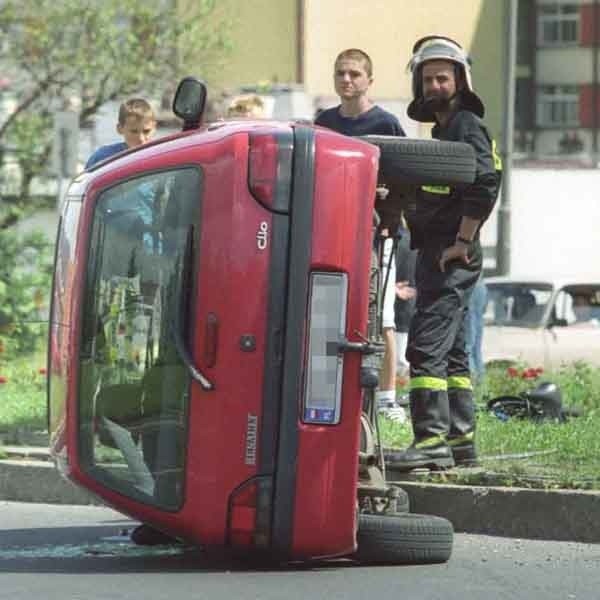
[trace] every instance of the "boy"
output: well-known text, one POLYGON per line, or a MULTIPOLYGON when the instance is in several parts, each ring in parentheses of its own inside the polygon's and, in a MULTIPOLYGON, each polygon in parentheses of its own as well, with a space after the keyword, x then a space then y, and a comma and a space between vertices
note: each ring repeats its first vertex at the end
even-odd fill
MULTIPOLYGON (((396 117, 373 103, 367 95, 373 81, 372 62, 367 53, 359 49, 353 48, 342 51, 336 58, 334 65, 334 86, 342 104, 320 112, 315 120, 315 125, 320 125, 349 136, 376 135, 405 136, 405 132, 396 117)), ((384 279, 389 268, 388 284, 383 304, 383 335, 385 350, 379 389, 376 393, 377 404, 380 411, 399 421, 405 421, 404 410, 396 404, 395 378, 396 370, 395 326, 394 317, 395 285, 395 261, 392 255, 392 239, 388 238, 384 243, 383 274, 384 279)))
POLYGON ((228 108, 227 113, 227 118, 238 118, 242 117, 249 118, 259 118, 263 117, 264 111, 264 103, 260 96, 256 94, 248 94, 235 97, 232 101, 228 108))
POLYGON ((146 100, 139 98, 133 98, 122 103, 119 109, 117 131, 123 137, 124 141, 102 146, 95 151, 89 158, 85 166, 86 171, 97 163, 113 155, 128 149, 147 143, 154 134, 156 127, 156 121, 153 109, 146 100))

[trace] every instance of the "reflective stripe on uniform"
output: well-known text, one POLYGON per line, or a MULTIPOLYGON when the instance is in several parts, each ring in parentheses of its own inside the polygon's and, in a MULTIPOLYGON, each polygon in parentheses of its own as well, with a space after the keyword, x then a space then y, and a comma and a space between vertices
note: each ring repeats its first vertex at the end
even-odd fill
POLYGON ((468 443, 472 443, 474 439, 474 432, 470 432, 463 435, 456 437, 451 438, 447 440, 448 445, 453 446, 459 446, 468 443))
POLYGON ((470 377, 466 376, 449 376, 447 381, 447 385, 448 389, 453 388, 472 390, 472 386, 471 382, 470 377))
POLYGON ((433 185, 424 185, 421 187, 422 191, 434 194, 443 195, 448 195, 451 193, 451 189, 449 186, 433 185))
POLYGON ((502 160, 499 153, 498 153, 496 141, 492 139, 492 155, 494 164, 494 168, 498 171, 503 171, 502 160))
POLYGON ((413 444, 414 448, 420 449, 424 449, 438 446, 446 443, 445 437, 441 436, 436 436, 425 438, 413 444))
POLYGON ((410 389, 421 389, 440 390, 444 391, 448 389, 447 380, 435 377, 423 376, 415 377, 410 379, 410 389))

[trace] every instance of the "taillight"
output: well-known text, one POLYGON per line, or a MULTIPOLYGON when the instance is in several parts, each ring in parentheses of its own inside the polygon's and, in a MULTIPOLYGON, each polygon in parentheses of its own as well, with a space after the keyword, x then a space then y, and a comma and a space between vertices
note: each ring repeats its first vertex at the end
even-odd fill
POLYGON ((347 292, 347 278, 346 274, 330 273, 312 273, 310 281, 309 321, 308 326, 308 352, 302 421, 306 423, 323 424, 336 424, 340 422, 341 408, 341 397, 343 373, 343 354, 339 352, 339 342, 345 337, 347 292))
POLYGON ((278 212, 288 212, 291 187, 291 175, 293 143, 291 132, 267 132, 257 131, 249 134, 249 151, 248 180, 249 190, 256 200, 268 209, 278 212))
POLYGON ((228 536, 229 544, 234 547, 244 547, 267 548, 270 541, 270 532, 272 497, 272 482, 270 477, 262 476, 250 480, 239 487, 233 492, 230 498, 228 530, 228 536))

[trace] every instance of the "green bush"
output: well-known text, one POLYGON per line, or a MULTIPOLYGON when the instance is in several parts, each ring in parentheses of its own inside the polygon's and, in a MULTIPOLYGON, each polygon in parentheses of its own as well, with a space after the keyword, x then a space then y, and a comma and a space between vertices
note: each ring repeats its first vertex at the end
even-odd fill
POLYGON ((47 331, 48 308, 52 274, 53 246, 43 234, 37 232, 21 235, 9 230, 0 230, 0 361, 5 361, 17 356, 32 352, 42 343, 47 331))
POLYGON ((47 414, 46 391, 47 379, 44 353, 26 356, 0 364, 0 431, 6 431, 16 428, 23 428, 27 430, 45 430, 47 421, 47 414))

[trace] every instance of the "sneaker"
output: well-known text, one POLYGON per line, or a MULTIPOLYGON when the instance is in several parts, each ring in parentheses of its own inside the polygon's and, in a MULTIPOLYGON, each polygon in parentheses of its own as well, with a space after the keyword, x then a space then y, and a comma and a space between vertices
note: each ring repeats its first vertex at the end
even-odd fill
POLYGON ((378 407, 378 414, 383 416, 397 423, 406 423, 408 419, 407 414, 405 409, 395 401, 387 401, 389 402, 381 403, 378 407))

